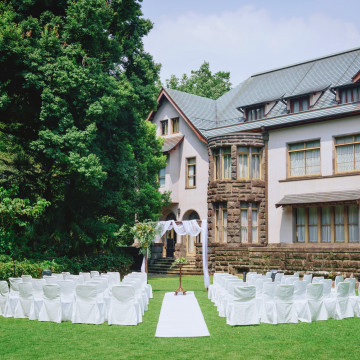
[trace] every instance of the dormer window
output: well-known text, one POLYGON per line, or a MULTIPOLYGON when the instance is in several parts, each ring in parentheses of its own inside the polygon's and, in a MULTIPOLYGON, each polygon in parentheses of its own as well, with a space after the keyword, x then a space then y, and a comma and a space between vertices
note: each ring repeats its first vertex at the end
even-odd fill
POLYGON ((163 136, 168 134, 168 120, 163 120, 165 121, 161 121, 161 135, 163 136))
POLYGON ((352 87, 348 88, 340 89, 340 103, 343 104, 349 103, 356 102, 360 101, 360 86, 356 87, 352 87))
POLYGON ((250 121, 259 120, 265 117, 264 116, 265 109, 264 105, 259 106, 253 107, 246 109, 246 121, 250 121))
POLYGON ((309 110, 309 96, 307 96, 305 97, 298 98, 292 99, 290 101, 290 112, 292 113, 296 113, 309 110))

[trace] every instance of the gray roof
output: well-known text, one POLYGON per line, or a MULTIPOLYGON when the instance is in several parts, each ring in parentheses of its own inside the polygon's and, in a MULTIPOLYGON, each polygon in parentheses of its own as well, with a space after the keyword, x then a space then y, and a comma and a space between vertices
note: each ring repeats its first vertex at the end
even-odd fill
POLYGON ((360 199, 360 190, 350 190, 346 191, 335 191, 331 192, 311 193, 301 194, 287 195, 280 201, 276 205, 276 207, 283 206, 295 205, 308 204, 331 203, 338 202, 351 201, 355 201, 360 199))
POLYGON ((339 53, 265 72, 255 74, 216 100, 206 98, 170 89, 166 89, 169 95, 198 130, 206 137, 251 130, 263 127, 279 126, 285 124, 294 124, 300 122, 334 115, 341 116, 356 111, 360 111, 359 103, 340 105, 335 101, 335 95, 331 92, 331 88, 353 83, 352 78, 360 69, 360 48, 339 53), (284 98, 288 98, 323 91, 322 96, 310 110, 294 114, 289 114, 284 103, 279 101, 265 118, 259 121, 244 121, 243 113, 238 110, 240 108, 284 98))
POLYGON ((184 135, 180 134, 179 135, 169 136, 170 137, 165 137, 164 142, 162 149, 163 152, 166 153, 170 152, 176 148, 183 140, 184 139, 184 135))

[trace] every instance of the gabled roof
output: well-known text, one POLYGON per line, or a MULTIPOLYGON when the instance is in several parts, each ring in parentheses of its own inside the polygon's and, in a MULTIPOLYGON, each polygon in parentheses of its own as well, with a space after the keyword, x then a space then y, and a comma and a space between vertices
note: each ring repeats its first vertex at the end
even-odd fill
POLYGON ((184 135, 180 134, 164 138, 164 143, 162 149, 163 153, 169 153, 177 148, 182 142, 184 138, 184 135))
POLYGON ((170 89, 163 89, 164 94, 173 102, 184 115, 185 120, 192 124, 204 138, 228 133, 255 130, 277 126, 292 125, 317 119, 321 120, 326 118, 348 116, 360 113, 360 103, 341 105, 337 103, 331 89, 352 84, 360 72, 360 48, 353 49, 292 65, 255 74, 216 100, 206 98, 170 89), (238 109, 258 104, 315 93, 322 91, 322 95, 313 107, 306 111, 294 114, 289 114, 286 105, 279 100, 267 116, 261 120, 244 122, 244 116, 238 109))

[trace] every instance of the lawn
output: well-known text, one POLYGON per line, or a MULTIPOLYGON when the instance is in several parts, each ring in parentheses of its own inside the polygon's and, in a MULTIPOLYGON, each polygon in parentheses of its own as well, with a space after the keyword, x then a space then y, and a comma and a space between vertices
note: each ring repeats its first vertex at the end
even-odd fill
POLYGON ((150 279, 154 294, 154 299, 150 300, 149 309, 145 314, 142 324, 133 327, 127 326, 89 325, 66 323, 42 323, 25 319, 0 318, 0 359, 88 359, 199 359, 317 359, 358 359, 360 355, 360 347, 356 338, 360 331, 360 318, 353 318, 340 321, 330 320, 322 322, 276 325, 262 324, 258 326, 231 327, 225 324, 225 318, 219 318, 216 309, 207 297, 207 293, 203 291, 203 278, 199 276, 184 276, 183 287, 187 290, 194 290, 201 308, 211 336, 202 338, 155 338, 155 332, 164 293, 176 289, 178 285, 178 278, 154 278, 150 279))

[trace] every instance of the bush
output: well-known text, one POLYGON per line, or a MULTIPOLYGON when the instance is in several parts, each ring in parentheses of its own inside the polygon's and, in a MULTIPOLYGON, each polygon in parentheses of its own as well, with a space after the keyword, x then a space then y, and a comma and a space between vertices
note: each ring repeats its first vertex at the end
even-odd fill
POLYGON ((128 273, 133 261, 132 257, 125 253, 121 253, 112 255, 107 254, 103 254, 73 258, 62 257, 60 258, 35 260, 33 259, 25 259, 21 261, 13 261, 10 256, 0 255, 0 280, 8 280, 9 277, 19 277, 23 274, 31 275, 35 278, 39 278, 42 277, 42 270, 49 269, 55 273, 60 273, 64 271, 67 271, 73 274, 77 274, 81 271, 84 272, 88 272, 92 270, 96 270, 100 272, 117 271, 123 275, 128 273))

